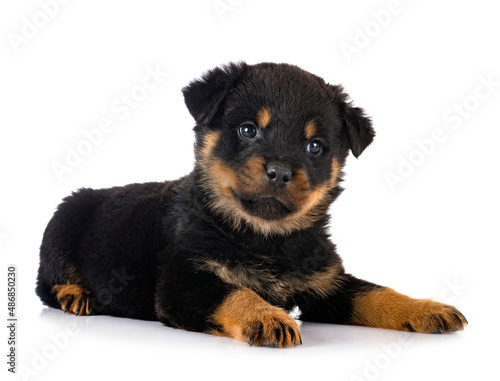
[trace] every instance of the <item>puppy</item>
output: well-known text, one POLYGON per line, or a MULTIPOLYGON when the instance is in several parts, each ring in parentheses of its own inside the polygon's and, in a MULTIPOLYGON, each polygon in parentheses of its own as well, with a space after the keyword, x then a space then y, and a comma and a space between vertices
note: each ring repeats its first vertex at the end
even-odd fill
POLYGON ((467 322, 464 316, 454 307, 426 299, 413 299, 388 288, 365 281, 346 273, 327 232, 327 209, 341 192, 342 169, 350 151, 357 158, 373 140, 374 134, 370 120, 360 108, 353 107, 342 87, 327 84, 320 78, 291 65, 267 63, 252 65, 232 63, 212 70, 183 89, 186 106, 196 122, 195 167, 189 175, 174 181, 130 185, 106 189, 81 189, 63 200, 46 228, 42 242, 36 292, 46 305, 77 315, 99 314, 159 321, 171 327, 229 337, 259 346, 288 347, 302 343, 298 324, 287 313, 297 305, 301 312, 301 320, 364 326, 429 333, 447 333, 463 329, 467 322))

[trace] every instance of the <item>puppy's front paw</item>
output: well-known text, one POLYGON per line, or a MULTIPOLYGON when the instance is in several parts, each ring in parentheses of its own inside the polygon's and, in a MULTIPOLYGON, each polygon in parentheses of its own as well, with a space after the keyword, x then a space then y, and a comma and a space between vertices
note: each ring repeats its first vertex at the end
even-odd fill
POLYGON ((413 310, 409 317, 408 322, 403 323, 403 326, 406 330, 411 331, 425 333, 449 333, 463 330, 468 323, 464 315, 458 310, 455 307, 430 300, 424 300, 416 300, 413 310))
POLYGON ((290 347, 302 344, 299 328, 296 321, 283 311, 276 308, 277 311, 270 311, 266 313, 258 320, 250 322, 242 329, 242 336, 244 340, 248 342, 250 346, 254 345, 259 346, 265 346, 279 348, 290 347))
POLYGON ((389 329, 401 330, 425 333, 449 333, 461 330, 467 325, 467 321, 463 314, 454 307, 447 305, 428 299, 415 299, 399 293, 389 288, 379 288, 372 291, 358 295, 354 300, 353 305, 352 324, 389 329))
POLYGON ((230 337, 248 343, 252 346, 266 346, 279 348, 290 347, 302 344, 299 327, 294 319, 287 314, 285 310, 269 304, 254 292, 248 289, 240 289, 229 294, 217 309, 212 317, 213 322, 220 328, 210 333, 230 337))

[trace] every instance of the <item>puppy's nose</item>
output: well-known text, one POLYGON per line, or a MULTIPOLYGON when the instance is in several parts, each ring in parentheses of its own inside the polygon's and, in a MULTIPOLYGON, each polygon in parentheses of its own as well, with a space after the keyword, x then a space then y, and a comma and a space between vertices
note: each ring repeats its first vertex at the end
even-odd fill
POLYGON ((274 162, 270 162, 266 168, 267 172, 267 176, 270 182, 274 187, 278 188, 282 188, 287 186, 290 182, 292 178, 292 173, 291 169, 286 165, 282 163, 274 162))

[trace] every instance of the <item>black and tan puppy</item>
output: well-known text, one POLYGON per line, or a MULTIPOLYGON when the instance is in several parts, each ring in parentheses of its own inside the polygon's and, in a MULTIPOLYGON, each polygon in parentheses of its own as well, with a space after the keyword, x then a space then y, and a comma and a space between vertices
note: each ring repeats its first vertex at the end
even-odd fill
POLYGON ((255 65, 239 63, 212 70, 183 90, 187 107, 196 121, 196 164, 192 173, 175 181, 139 184, 100 190, 82 189, 65 199, 47 226, 41 246, 37 293, 45 304, 78 315, 100 314, 160 321, 169 326, 231 337, 255 345, 287 347, 302 343, 298 324, 286 313, 296 305, 301 309, 301 320, 366 326, 419 332, 440 333, 462 330, 467 321, 456 308, 430 300, 412 299, 393 290, 358 279, 346 273, 326 230, 328 207, 340 193, 341 171, 350 150, 357 158, 372 141, 374 132, 362 109, 353 107, 341 87, 327 84, 320 78, 291 65, 266 63, 255 65))

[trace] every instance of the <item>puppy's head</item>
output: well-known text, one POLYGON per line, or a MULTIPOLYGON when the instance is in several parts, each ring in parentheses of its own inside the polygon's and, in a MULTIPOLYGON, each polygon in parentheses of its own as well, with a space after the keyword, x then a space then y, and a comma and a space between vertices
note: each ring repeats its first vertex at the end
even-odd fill
POLYGON ((208 197, 211 209, 224 218, 235 228, 248 227, 263 235, 286 234, 312 226, 325 212, 338 193, 341 170, 349 151, 358 157, 373 139, 374 133, 370 121, 364 114, 362 109, 351 106, 341 86, 328 85, 320 78, 291 65, 266 63, 255 65, 240 63, 213 69, 183 89, 186 104, 196 123, 196 169, 200 175, 200 183, 208 197))

